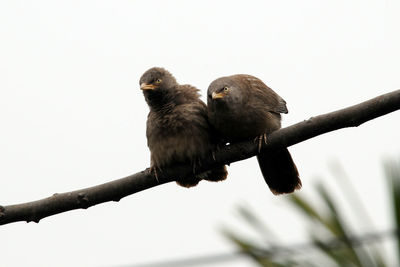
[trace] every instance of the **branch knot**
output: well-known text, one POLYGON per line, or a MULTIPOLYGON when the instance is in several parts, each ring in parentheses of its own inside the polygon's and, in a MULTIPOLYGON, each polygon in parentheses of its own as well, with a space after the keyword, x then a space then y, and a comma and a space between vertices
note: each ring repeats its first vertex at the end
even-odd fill
POLYGON ((88 197, 86 192, 81 192, 79 193, 78 193, 77 197, 78 203, 82 208, 86 209, 90 206, 89 203, 89 197, 88 197))

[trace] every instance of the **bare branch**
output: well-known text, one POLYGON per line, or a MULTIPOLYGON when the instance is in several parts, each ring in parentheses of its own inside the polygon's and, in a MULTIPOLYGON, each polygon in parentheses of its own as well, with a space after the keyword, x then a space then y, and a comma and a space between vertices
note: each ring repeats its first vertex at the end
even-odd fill
MULTIPOLYGON (((158 173, 158 180, 147 170, 113 181, 92 187, 65 193, 55 194, 47 198, 31 202, 6 206, 0 206, 0 225, 18 221, 37 222, 43 218, 56 214, 71 210, 90 207, 108 201, 118 201, 124 197, 155 186, 173 181, 173 177, 186 177, 193 174, 192 166, 185 165, 177 165, 165 169, 158 173)), ((268 144, 262 148, 267 149, 290 146, 322 134, 339 129, 349 127, 355 127, 367 121, 400 109, 400 90, 396 90, 356 105, 326 114, 320 115, 279 130, 268 136, 268 144)), ((211 156, 203 160, 201 167, 196 170, 196 174, 219 165, 238 161, 257 155, 257 144, 251 140, 227 146, 215 152, 215 157, 211 156)))

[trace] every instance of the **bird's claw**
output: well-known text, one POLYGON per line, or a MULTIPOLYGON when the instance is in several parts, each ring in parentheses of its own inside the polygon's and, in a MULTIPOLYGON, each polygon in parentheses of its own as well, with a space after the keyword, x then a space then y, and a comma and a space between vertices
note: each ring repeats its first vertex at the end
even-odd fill
POLYGON ((258 141, 258 152, 260 152, 261 151, 263 140, 266 145, 267 143, 267 137, 266 133, 265 133, 261 135, 256 137, 254 140, 254 142, 258 141))
MULTIPOLYGON (((158 183, 160 183, 160 182, 158 178, 157 168, 156 166, 152 166, 151 168, 150 166, 150 173, 154 175, 158 183)), ((161 168, 158 168, 160 172, 162 172, 161 168)))
POLYGON ((265 145, 267 145, 267 134, 265 133, 264 132, 263 137, 265 145))

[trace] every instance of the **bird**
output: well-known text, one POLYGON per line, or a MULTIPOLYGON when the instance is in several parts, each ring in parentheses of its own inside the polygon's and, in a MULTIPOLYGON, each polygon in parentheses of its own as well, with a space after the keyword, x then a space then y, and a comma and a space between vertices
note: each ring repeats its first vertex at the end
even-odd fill
MULTIPOLYGON (((207 115, 207 109, 206 105, 200 98, 199 89, 190 85, 180 85, 172 74, 164 68, 157 67, 153 67, 144 72, 139 81, 140 86, 150 110, 147 118, 146 129, 147 142, 150 152, 150 158, 151 165, 150 170, 154 170, 157 179, 157 169, 161 170, 165 167, 179 163, 192 165, 194 170, 199 163, 199 159, 213 155, 217 145, 217 140, 211 130, 207 115)), ((192 187, 198 184, 203 179, 211 181, 221 181, 227 178, 227 170, 225 164, 214 168, 208 171, 186 178, 179 177, 175 179, 178 185, 185 187, 192 187)))
POLYGON ((268 135, 281 128, 281 113, 288 113, 288 111, 285 100, 258 78, 251 75, 243 74, 230 75, 232 76, 221 77, 210 83, 207 93, 207 104, 209 121, 219 136, 223 143, 229 143, 248 140, 254 138, 254 140, 259 142, 259 152, 257 156, 258 162, 263 176, 272 193, 276 195, 294 192, 295 189, 300 189, 302 185, 297 168, 287 148, 281 148, 273 150, 261 150, 262 141, 267 142, 268 135))

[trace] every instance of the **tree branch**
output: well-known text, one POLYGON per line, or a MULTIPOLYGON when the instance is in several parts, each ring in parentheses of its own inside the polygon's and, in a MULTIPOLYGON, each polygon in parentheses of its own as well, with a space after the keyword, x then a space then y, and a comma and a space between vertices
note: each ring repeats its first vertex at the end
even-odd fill
MULTIPOLYGON (((118 201, 124 197, 155 186, 173 181, 173 177, 186 177, 193 174, 193 167, 186 165, 175 165, 158 172, 158 181, 147 169, 127 177, 92 187, 64 193, 56 194, 44 199, 20 204, 5 206, 0 206, 0 225, 18 221, 37 222, 43 218, 56 214, 71 210, 90 207, 108 201, 118 201)), ((365 122, 394 111, 400 109, 400 90, 396 90, 356 105, 343 109, 314 117, 274 132, 268 136, 268 144, 261 149, 272 149, 278 147, 287 147, 328 132, 347 127, 355 127, 365 122)), ((257 144, 253 140, 229 145, 215 152, 215 157, 209 157, 202 160, 202 165, 194 173, 198 173, 220 165, 238 161, 257 155, 257 144)))

